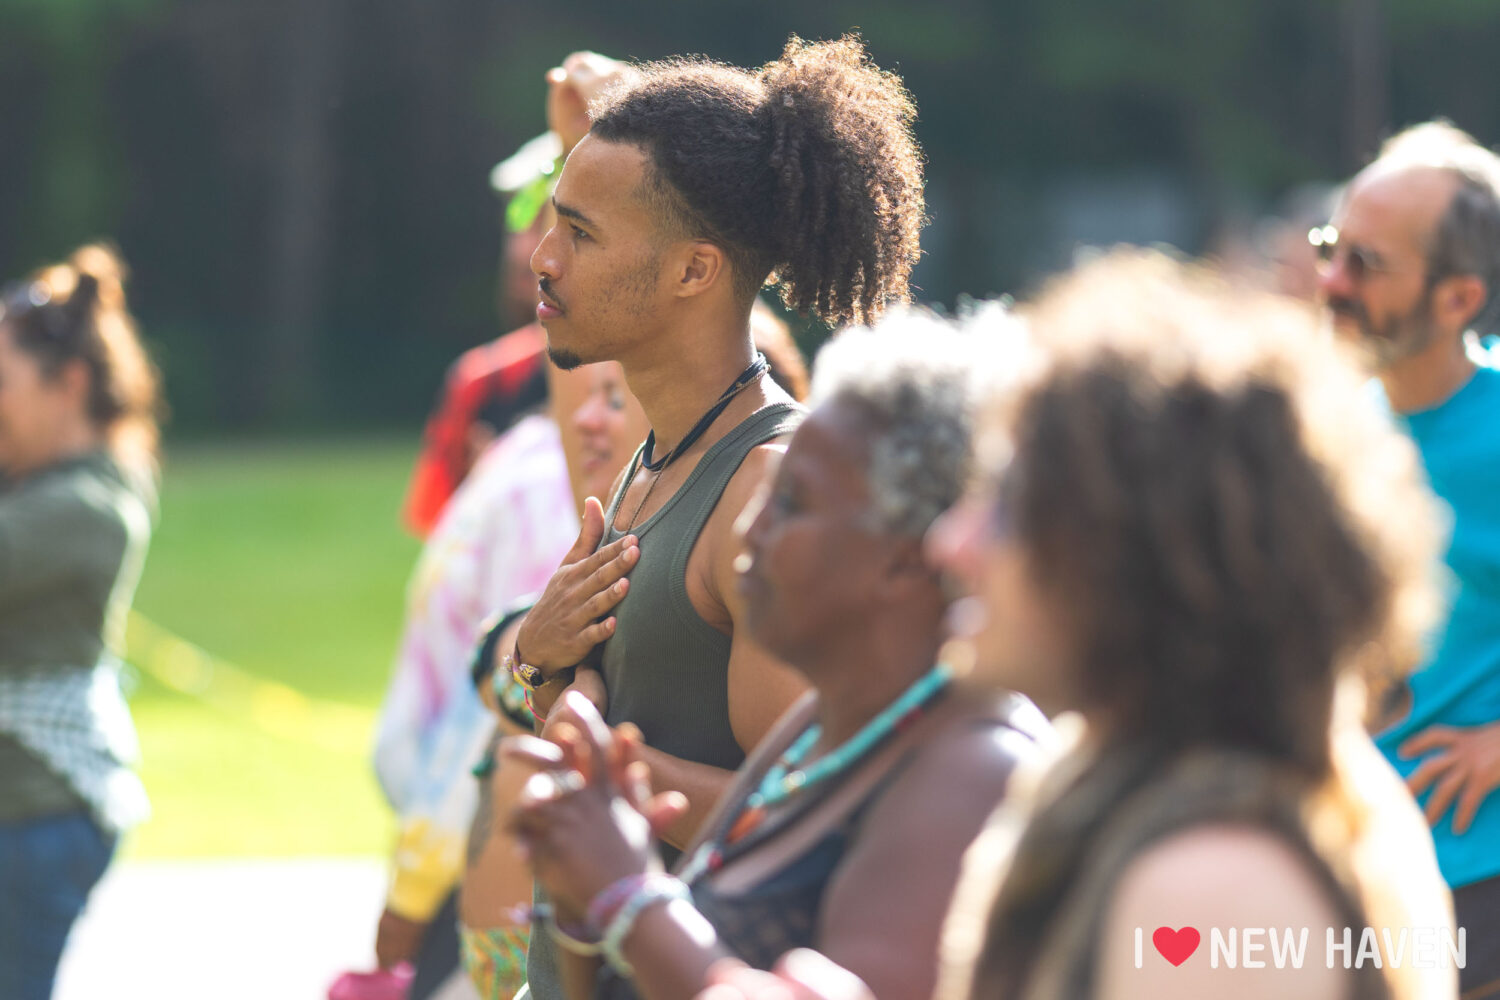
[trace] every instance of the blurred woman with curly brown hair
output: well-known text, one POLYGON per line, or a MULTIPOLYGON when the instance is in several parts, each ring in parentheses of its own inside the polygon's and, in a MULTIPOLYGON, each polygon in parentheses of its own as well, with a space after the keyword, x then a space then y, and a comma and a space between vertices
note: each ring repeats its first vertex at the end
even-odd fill
POLYGON ((17 1000, 46 1000, 71 926, 112 855, 118 834, 147 814, 144 790, 128 766, 135 756, 135 735, 119 685, 117 651, 149 537, 155 497, 157 380, 124 304, 122 264, 110 249, 95 244, 5 290, 0 305, 0 626, 0 996, 17 1000))
POLYGON ((1355 374, 1297 306, 1228 289, 1206 274, 1147 253, 1117 253, 1058 282, 1028 311, 1035 361, 993 419, 982 454, 989 486, 941 520, 930 541, 937 555, 971 585, 985 613, 973 636, 979 677, 1030 694, 1049 714, 1071 709, 1081 721, 1075 746, 1044 775, 1028 809, 999 815, 973 849, 946 937, 951 974, 938 992, 943 998, 1256 997, 1352 998, 1453 996, 1456 980, 1444 936, 1452 921, 1421 816, 1361 729, 1364 692, 1411 665, 1433 606, 1429 575, 1437 553, 1433 500, 1419 485, 1414 451, 1377 413, 1355 374), (1213 938, 1262 927, 1306 941, 1301 963, 1241 949, 1237 967, 1213 951, 1213 938), (1366 927, 1375 928, 1383 969, 1368 955, 1352 969, 1366 927), (1422 962, 1411 948, 1420 935, 1437 947, 1422 962))

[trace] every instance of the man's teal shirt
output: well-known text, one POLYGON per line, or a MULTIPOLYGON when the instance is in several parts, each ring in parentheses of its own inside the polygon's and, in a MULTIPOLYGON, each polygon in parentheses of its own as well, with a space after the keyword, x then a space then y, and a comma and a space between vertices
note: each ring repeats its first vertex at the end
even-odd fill
MULTIPOLYGON (((1429 660, 1411 679, 1411 713, 1377 737, 1377 744, 1404 778, 1415 770, 1421 759, 1402 759, 1397 750, 1403 742, 1432 725, 1471 727, 1500 722, 1500 371, 1492 357, 1484 356, 1474 377, 1448 401, 1433 409, 1396 417, 1418 446, 1433 490, 1451 512, 1452 534, 1447 552, 1449 617, 1433 638, 1429 660)), ((1485 799, 1471 827, 1461 836, 1453 834, 1451 808, 1432 831, 1440 867, 1449 885, 1455 888, 1500 874, 1500 793, 1498 789, 1485 799)))

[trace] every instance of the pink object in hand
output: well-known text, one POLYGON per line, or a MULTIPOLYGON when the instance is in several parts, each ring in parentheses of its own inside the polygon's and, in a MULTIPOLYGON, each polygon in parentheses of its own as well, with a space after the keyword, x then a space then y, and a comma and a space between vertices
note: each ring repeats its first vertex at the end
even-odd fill
POLYGON ((327 992, 327 1000, 405 1000, 415 972, 409 963, 402 963, 389 970, 377 970, 369 972, 345 972, 334 981, 327 992))

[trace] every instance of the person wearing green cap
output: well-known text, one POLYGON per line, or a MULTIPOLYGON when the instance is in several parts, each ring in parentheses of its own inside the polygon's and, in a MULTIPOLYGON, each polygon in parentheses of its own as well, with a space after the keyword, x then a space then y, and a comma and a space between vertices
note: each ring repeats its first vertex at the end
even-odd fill
MULTIPOLYGON (((457 885, 463 869, 463 845, 477 795, 469 772, 492 726, 469 688, 467 667, 473 636, 488 613, 540 588, 578 529, 567 454, 576 454, 571 414, 582 400, 589 376, 582 371, 563 379, 543 358, 544 333, 533 321, 461 356, 451 368, 443 399, 429 426, 408 499, 407 523, 427 541, 410 589, 405 633, 376 733, 375 770, 397 816, 398 836, 386 905, 376 929, 377 972, 344 975, 335 994, 404 984, 403 963, 415 964, 409 1000, 422 1000, 458 969, 457 885), (553 416, 540 412, 551 398, 553 416)), ((510 198, 505 211, 506 249, 501 268, 500 301, 502 316, 535 308, 535 281, 516 287, 515 272, 529 276, 529 256, 552 221, 547 204, 561 152, 575 144, 588 124, 574 113, 609 79, 614 61, 592 56, 581 79, 564 82, 549 74, 548 133, 525 144, 491 172, 491 187, 510 198)))

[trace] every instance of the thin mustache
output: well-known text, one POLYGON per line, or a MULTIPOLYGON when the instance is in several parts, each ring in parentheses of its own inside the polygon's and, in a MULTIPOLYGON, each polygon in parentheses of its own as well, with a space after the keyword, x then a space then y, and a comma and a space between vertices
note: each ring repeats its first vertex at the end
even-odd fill
POLYGON ((548 280, 543 278, 538 281, 539 291, 543 297, 560 310, 564 307, 560 300, 556 296, 548 280))

